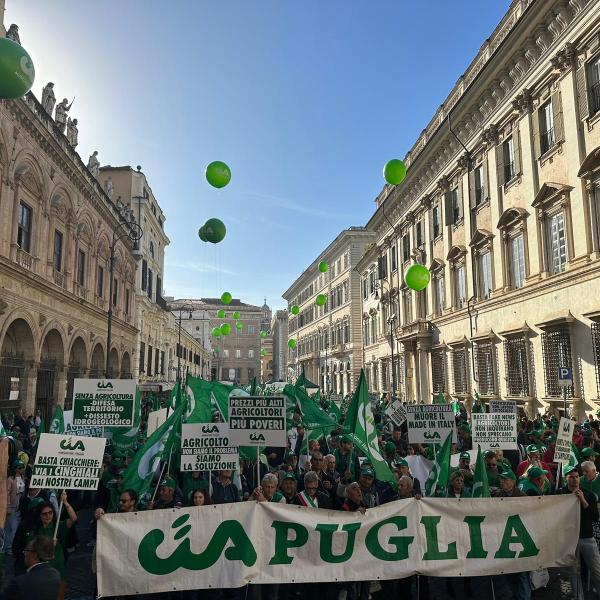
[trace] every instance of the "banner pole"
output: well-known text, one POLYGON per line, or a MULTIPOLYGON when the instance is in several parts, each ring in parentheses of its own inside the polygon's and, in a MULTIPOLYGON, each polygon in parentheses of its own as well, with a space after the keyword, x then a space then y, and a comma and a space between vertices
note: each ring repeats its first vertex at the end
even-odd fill
POLYGON ((556 481, 555 492, 557 492, 559 488, 559 484, 561 476, 562 467, 562 463, 559 463, 558 466, 557 470, 556 481))
POLYGON ((209 495, 212 502, 212 471, 209 471, 209 479, 208 483, 209 495))
POLYGON ((256 465, 257 473, 257 480, 256 487, 259 487, 261 482, 260 481, 260 448, 261 447, 257 446, 257 467, 256 465))
POLYGON ((64 489, 61 493, 61 499, 59 507, 57 516, 57 520, 53 538, 55 540, 57 539, 57 535, 58 529, 60 522, 60 518, 62 513, 63 503, 62 494, 63 492, 64 494, 64 489))
POLYGON ((156 495, 160 486, 160 483, 163 477, 164 472, 166 465, 166 463, 164 463, 156 486, 151 499, 152 504, 155 500, 156 495))

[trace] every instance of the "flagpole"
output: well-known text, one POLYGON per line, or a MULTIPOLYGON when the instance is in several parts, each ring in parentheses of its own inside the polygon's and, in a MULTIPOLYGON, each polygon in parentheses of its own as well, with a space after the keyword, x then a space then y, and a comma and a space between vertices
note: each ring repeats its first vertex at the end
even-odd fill
POLYGON ((255 487, 259 487, 260 485, 260 446, 257 446, 257 467, 256 465, 257 473, 257 482, 255 487))
POLYGON ((64 489, 61 493, 61 498, 58 512, 56 525, 53 538, 55 540, 57 539, 57 535, 58 529, 60 523, 60 519, 64 502, 63 501, 62 494, 64 493, 64 489))
POLYGON ((209 489, 209 495, 212 502, 212 471, 209 471, 209 479, 208 483, 209 489))
POLYGON ((163 464, 159 478, 156 486, 151 499, 151 503, 154 503, 156 495, 160 486, 163 476, 166 465, 166 463, 163 463, 163 464))

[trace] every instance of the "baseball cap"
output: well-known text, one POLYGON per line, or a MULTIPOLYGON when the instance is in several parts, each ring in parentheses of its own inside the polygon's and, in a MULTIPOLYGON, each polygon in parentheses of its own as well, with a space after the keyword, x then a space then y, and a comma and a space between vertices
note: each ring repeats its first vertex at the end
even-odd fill
POLYGON ((385 452, 388 453, 395 452, 396 450, 396 445, 392 442, 387 442, 384 447, 385 452))
POLYGON ((566 465, 564 466, 563 467, 563 475, 566 476, 572 472, 574 471, 578 472, 577 467, 574 465, 566 465))
POLYGON ((509 479, 513 481, 516 481, 516 477, 515 473, 512 470, 508 469, 507 470, 499 474, 499 478, 509 479))
POLYGON ((369 467, 368 467, 361 470, 361 476, 370 477, 374 478, 375 477, 375 473, 373 469, 369 467))
POLYGON ((492 450, 487 450, 483 452, 484 459, 486 459, 492 456, 496 457, 496 452, 492 450))
POLYGON ((407 461, 405 459, 399 458, 401 459, 397 459, 394 464, 395 464, 396 467, 400 467, 404 466, 408 467, 409 466, 407 461))
POLYGON ((527 476, 531 478, 535 478, 548 474, 548 471, 536 466, 537 467, 533 467, 528 471, 527 476))
POLYGON ((461 451, 459 458, 465 460, 471 460, 471 457, 469 452, 463 451, 462 453, 461 451))
POLYGON ((589 447, 582 449, 580 453, 583 458, 588 458, 592 457, 599 456, 599 452, 598 454, 593 448, 589 447))
POLYGON ((534 453, 539 453, 540 451, 539 447, 538 446, 534 444, 531 444, 527 446, 526 449, 527 454, 534 453))
POLYGON ((160 487, 167 487, 172 489, 176 489, 177 485, 175 481, 171 478, 166 478, 160 482, 160 487))
POLYGON ((284 474, 281 481, 290 480, 290 479, 296 481, 296 479, 295 475, 291 472, 288 472, 284 474))
POLYGON ((340 438, 340 442, 343 443, 353 443, 351 437, 348 435, 342 435, 340 438))

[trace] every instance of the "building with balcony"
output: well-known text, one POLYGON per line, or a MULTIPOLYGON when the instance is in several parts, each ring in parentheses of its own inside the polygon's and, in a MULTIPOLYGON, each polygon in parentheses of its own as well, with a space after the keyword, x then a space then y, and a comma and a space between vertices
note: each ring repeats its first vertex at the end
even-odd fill
POLYGON ((296 339, 297 347, 288 354, 289 373, 294 378, 298 377, 303 368, 308 378, 319 385, 323 391, 344 394, 353 390, 363 364, 361 328, 360 273, 355 269, 366 248, 375 240, 375 234, 363 227, 351 227, 340 233, 332 243, 321 253, 283 294, 289 308, 296 304, 301 312, 295 316, 290 313, 288 321, 288 339, 296 339), (320 293, 328 297, 325 306, 317 306, 314 301, 320 293), (330 269, 322 274, 317 267, 321 261, 327 262, 330 269))
POLYGON ((406 156, 407 176, 400 186, 384 188, 376 200, 376 210, 366 227, 376 235, 376 243, 361 261, 365 348, 372 389, 384 390, 390 387, 391 344, 397 353, 394 369, 400 392, 408 401, 430 401, 440 390, 469 402, 476 391, 483 399, 510 398, 531 415, 550 406, 561 412, 564 398, 558 382, 558 367, 573 368, 573 385, 565 389, 570 409, 577 417, 595 408, 600 394, 600 120, 600 3, 588 0, 561 2, 515 1, 406 156), (404 271, 415 261, 428 266, 433 278, 426 290, 416 293, 403 285, 404 271), (387 320, 395 315, 391 328, 387 320))
MULTIPOLYGON (((133 363, 133 372, 142 389, 168 388, 174 381, 171 366, 177 349, 173 346, 169 328, 173 329, 172 316, 163 297, 164 259, 165 248, 170 242, 164 230, 165 217, 140 166, 135 170, 129 166, 104 166, 100 168, 99 180, 104 190, 109 190, 116 205, 131 212, 142 229, 143 236, 138 244, 138 249, 141 257, 136 278, 135 296, 136 326, 139 331, 133 363)), ((117 287, 116 294, 120 293, 117 287)))
POLYGON ((123 236, 115 242, 114 297, 109 298, 109 256, 113 238, 129 228, 128 220, 92 174, 32 93, 22 99, 0 102, 0 397, 3 413, 24 409, 28 414, 38 410, 47 420, 55 404, 71 406, 73 382, 77 377, 104 377, 107 351, 109 355, 108 374, 114 377, 131 377, 136 344, 135 293, 136 261, 130 239, 123 236), (107 349, 107 302, 113 302, 112 345, 107 349), (17 400, 10 399, 11 377, 18 378, 19 396, 17 400))

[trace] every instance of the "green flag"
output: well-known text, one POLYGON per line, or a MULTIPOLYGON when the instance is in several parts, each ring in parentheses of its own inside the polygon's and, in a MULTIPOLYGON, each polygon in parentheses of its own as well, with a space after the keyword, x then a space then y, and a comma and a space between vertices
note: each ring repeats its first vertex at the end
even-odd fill
POLYGON ((131 489, 137 492, 139 497, 143 496, 149 489, 156 469, 161 460, 168 460, 169 453, 173 447, 173 443, 175 436, 176 426, 180 426, 184 405, 180 405, 169 417, 146 441, 144 445, 137 453, 134 459, 125 472, 121 489, 131 489))
POLYGON ((185 413, 185 419, 187 423, 208 423, 212 422, 211 398, 212 384, 213 383, 200 378, 189 376, 187 379, 187 410, 185 413))
POLYGON ((565 477, 564 472, 564 468, 567 466, 577 466, 580 462, 580 457, 579 452, 576 446, 572 442, 569 457, 569 462, 566 464, 561 464, 561 473, 563 478, 565 477))
POLYGON ((434 399, 434 404, 447 404, 447 402, 443 392, 441 390, 436 398, 435 396, 434 399))
POLYGON ((330 401, 326 411, 330 418, 335 421, 339 424, 341 421, 341 413, 339 408, 334 401, 330 401))
POLYGON ((375 471, 376 478, 391 485, 393 489, 397 489, 397 482, 382 454, 378 444, 377 434, 371 408, 366 380, 363 369, 361 371, 358 384, 349 407, 345 422, 353 442, 365 455, 375 471))
POLYGON ((472 498, 486 498, 490 497, 488 479, 486 467, 482 452, 481 451, 480 445, 478 445, 478 450, 472 488, 472 498))
POLYGON ((292 393, 296 400, 297 405, 302 417, 302 423, 307 430, 320 430, 322 434, 338 428, 338 424, 323 410, 313 400, 302 388, 294 388, 290 391, 291 386, 285 386, 284 392, 292 393))
POLYGON ((122 450, 130 450, 137 442, 137 438, 141 422, 141 393, 138 387, 136 390, 135 402, 134 400, 133 426, 129 429, 121 428, 109 428, 112 432, 112 446, 117 449, 122 450))
POLYGON ((450 432, 436 456, 428 477, 425 483, 426 496, 430 497, 435 496, 438 489, 444 492, 447 490, 450 467, 450 458, 452 439, 452 432, 450 432))
POLYGON ((48 433, 57 434, 62 434, 65 430, 63 410, 61 406, 57 404, 54 409, 51 422, 48 433))

